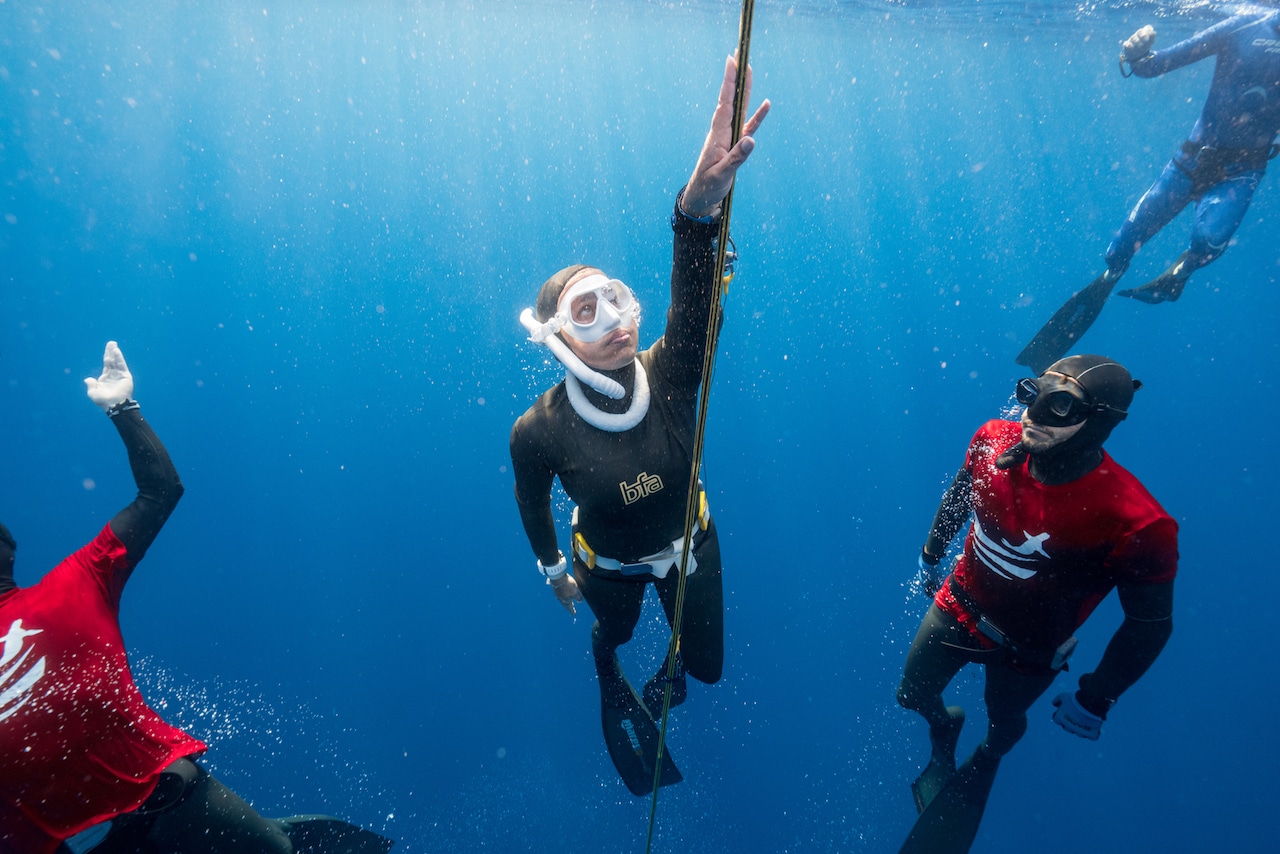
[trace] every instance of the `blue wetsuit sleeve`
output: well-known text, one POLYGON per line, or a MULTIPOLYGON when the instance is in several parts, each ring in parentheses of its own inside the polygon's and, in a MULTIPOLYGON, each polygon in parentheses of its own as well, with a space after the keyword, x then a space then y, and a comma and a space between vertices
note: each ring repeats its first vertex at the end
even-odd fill
POLYGON ((1227 44, 1230 37, 1243 26, 1250 26, 1256 22, 1256 16, 1234 16, 1165 49, 1156 51, 1137 61, 1130 64, 1134 75, 1144 78, 1154 78, 1216 54, 1227 44))

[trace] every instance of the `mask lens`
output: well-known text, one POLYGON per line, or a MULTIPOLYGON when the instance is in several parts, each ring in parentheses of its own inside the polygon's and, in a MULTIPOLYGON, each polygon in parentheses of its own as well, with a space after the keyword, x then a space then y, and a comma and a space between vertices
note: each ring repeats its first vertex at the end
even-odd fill
POLYGON ((1073 426, 1086 420, 1090 413, 1090 402, 1075 393, 1069 386, 1050 377, 1047 381, 1048 390, 1040 380, 1028 378, 1019 381, 1015 392, 1017 401, 1028 407, 1028 414, 1034 423, 1049 427, 1064 427, 1073 426))
MULTIPOLYGON (((1067 420, 1071 418, 1074 409, 1078 401, 1066 391, 1052 392, 1046 399, 1046 406, 1053 415, 1060 419, 1067 420)), ((1084 418, 1079 418, 1070 423, 1075 423, 1084 418)))
POLYGON ((584 343, 594 342, 630 320, 629 316, 637 307, 631 290, 621 281, 596 274, 572 285, 561 298, 560 317, 568 320, 562 328, 565 333, 584 343))
POLYGON ((610 281, 598 291, 599 297, 606 300, 619 312, 624 311, 631 306, 632 296, 630 289, 620 281, 615 279, 610 281))
POLYGON ((592 291, 575 297, 572 301, 570 309, 570 318, 573 323, 580 326, 588 326, 595 322, 598 305, 598 292, 592 291))

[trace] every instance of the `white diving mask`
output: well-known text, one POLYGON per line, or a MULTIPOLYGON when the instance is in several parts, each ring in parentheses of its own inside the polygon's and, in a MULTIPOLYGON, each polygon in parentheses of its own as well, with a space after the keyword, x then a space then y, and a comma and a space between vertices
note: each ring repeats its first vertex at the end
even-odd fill
POLYGON ((556 314, 542 326, 542 339, 561 331, 582 343, 591 343, 599 340, 614 330, 630 323, 632 319, 639 320, 640 307, 631 290, 622 282, 598 273, 586 277, 567 288, 560 297, 556 314))

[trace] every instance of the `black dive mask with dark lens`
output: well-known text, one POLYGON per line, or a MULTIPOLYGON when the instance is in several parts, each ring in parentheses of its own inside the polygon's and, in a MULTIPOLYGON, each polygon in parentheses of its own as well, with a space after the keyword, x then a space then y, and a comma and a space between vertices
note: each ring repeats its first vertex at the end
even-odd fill
POLYGON ((1017 401, 1026 406, 1032 423, 1049 427, 1068 427, 1082 423, 1094 414, 1108 413, 1117 421, 1127 418, 1127 411, 1102 403, 1094 403, 1086 390, 1077 383, 1064 382, 1043 376, 1039 379, 1025 378, 1018 381, 1015 393, 1017 401))

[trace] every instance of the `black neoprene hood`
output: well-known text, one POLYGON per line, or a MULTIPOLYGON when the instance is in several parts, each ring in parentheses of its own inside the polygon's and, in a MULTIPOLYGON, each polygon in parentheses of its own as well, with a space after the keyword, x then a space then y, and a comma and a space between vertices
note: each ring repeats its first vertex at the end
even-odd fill
MULTIPOLYGON (((1055 372, 1075 379, 1088 393, 1093 403, 1101 403, 1121 412, 1127 412, 1135 391, 1141 384, 1133 379, 1126 368, 1113 360, 1101 355, 1088 354, 1067 357, 1052 364, 1044 373, 1055 372)), ((1092 414, 1078 433, 1062 445, 1062 449, 1073 453, 1090 452, 1100 449, 1116 425, 1123 419, 1119 416, 1104 412, 1092 414)))
POLYGON ((540 323, 544 323, 553 317, 557 311, 560 296, 565 286, 573 276, 581 270, 588 269, 588 265, 576 264, 562 269, 545 281, 539 290, 535 306, 535 316, 540 323))

